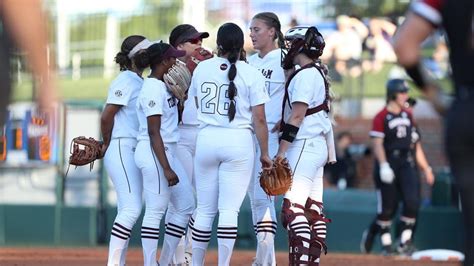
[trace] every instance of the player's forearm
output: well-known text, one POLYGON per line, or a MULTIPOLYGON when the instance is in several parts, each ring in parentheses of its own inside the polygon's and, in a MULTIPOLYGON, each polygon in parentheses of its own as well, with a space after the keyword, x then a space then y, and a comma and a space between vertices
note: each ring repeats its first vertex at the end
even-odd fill
POLYGON ((420 143, 416 143, 416 155, 415 153, 416 160, 418 167, 424 171, 430 168, 429 164, 426 157, 423 149, 420 143))
POLYGON ((268 128, 266 122, 265 123, 257 122, 259 123, 255 123, 255 132, 259 145, 261 152, 262 155, 268 155, 268 128))
POLYGON ((109 146, 111 138, 112 132, 114 125, 114 120, 112 116, 112 118, 108 118, 105 114, 102 114, 101 121, 101 129, 102 139, 104 143, 105 146, 109 146))
POLYGON ((17 44, 26 54, 30 68, 34 76, 39 79, 39 81, 47 82, 46 79, 51 79, 48 63, 47 54, 47 47, 48 45, 46 27, 46 18, 42 10, 41 0, 23 0, 19 1, 15 0, 2 0, 3 4, 2 5, 3 10, 2 14, 5 18, 5 22, 17 44))
POLYGON ((263 104, 256 106, 252 107, 252 118, 254 126, 256 136, 259 143, 260 148, 262 155, 268 155, 268 127, 266 121, 265 111, 264 104, 263 104))
POLYGON ((161 166, 164 170, 171 169, 169 162, 168 162, 163 141, 161 135, 159 131, 151 131, 153 132, 149 132, 150 140, 153 150, 161 166))
POLYGON ((379 164, 383 163, 387 161, 384 146, 383 148, 383 144, 380 139, 373 139, 373 149, 376 160, 380 163, 379 164))

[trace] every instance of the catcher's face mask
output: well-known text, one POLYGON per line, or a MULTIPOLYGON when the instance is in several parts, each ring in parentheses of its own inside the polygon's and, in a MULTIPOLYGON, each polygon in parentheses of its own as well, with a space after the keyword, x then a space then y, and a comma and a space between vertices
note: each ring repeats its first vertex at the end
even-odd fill
POLYGON ((290 69, 294 67, 293 61, 295 56, 301 52, 305 52, 312 57, 318 57, 322 54, 325 44, 324 40, 322 36, 317 29, 313 26, 309 27, 300 26, 289 29, 284 36, 285 40, 285 46, 282 48, 281 65, 283 69, 290 69))

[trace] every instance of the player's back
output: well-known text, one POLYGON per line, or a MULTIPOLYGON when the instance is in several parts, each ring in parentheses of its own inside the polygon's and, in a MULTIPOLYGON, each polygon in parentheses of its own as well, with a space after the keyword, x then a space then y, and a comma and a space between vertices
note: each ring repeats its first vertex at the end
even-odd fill
POLYGON ((197 96, 198 104, 198 119, 202 126, 210 125, 233 128, 251 128, 251 120, 252 118, 251 107, 268 101, 268 96, 265 87, 265 82, 263 77, 257 69, 241 61, 236 61, 236 75, 234 82, 237 91, 235 97, 236 113, 233 121, 229 123, 228 111, 230 106, 229 89, 229 80, 228 73, 231 66, 230 62, 226 58, 217 57, 201 62, 195 70, 189 92, 190 97, 197 96))

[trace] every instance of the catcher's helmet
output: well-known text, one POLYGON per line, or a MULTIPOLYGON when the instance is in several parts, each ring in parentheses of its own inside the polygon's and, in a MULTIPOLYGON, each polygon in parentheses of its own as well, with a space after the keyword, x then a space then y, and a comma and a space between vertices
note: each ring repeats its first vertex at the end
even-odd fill
POLYGON ((309 58, 315 59, 322 55, 325 46, 325 42, 323 37, 316 27, 313 26, 309 27, 297 26, 299 27, 294 27, 288 30, 285 35, 285 46, 282 50, 282 67, 285 69, 289 69, 293 67, 293 60, 296 55, 300 53, 305 53, 309 58))
POLYGON ((386 90, 387 100, 393 100, 396 98, 396 94, 402 92, 407 92, 409 89, 408 84, 405 80, 401 79, 391 79, 387 81, 386 86, 386 90))

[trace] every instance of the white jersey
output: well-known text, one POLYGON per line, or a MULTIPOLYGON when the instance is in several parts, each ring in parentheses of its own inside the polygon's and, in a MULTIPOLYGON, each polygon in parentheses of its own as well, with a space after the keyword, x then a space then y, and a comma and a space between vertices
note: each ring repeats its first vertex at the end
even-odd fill
POLYGON ((111 137, 112 139, 117 138, 136 138, 138 133, 138 128, 139 124, 136 113, 136 103, 138 95, 142 87, 143 79, 134 72, 126 70, 120 73, 112 82, 109 88, 106 103, 107 104, 121 105, 123 107, 114 115, 114 124, 111 137))
MULTIPOLYGON (((305 69, 298 72, 290 82, 288 90, 290 103, 301 102, 308 104, 308 108, 313 108, 323 103, 325 99, 325 85, 323 77, 317 69, 313 67, 305 69)), ((296 139, 307 139, 315 137, 322 134, 326 134, 331 131, 332 127, 330 119, 325 111, 321 111, 305 117, 299 128, 296 139)), ((285 112, 285 121, 287 121, 291 112, 290 107, 286 103, 285 112)))
POLYGON ((265 83, 267 91, 270 97, 270 101, 265 104, 265 110, 268 129, 271 130, 276 123, 280 121, 281 117, 282 103, 284 95, 285 77, 283 69, 281 66, 281 49, 275 49, 267 54, 261 59, 257 53, 248 58, 249 64, 259 69, 265 78, 265 83))
POLYGON ((252 116, 251 107, 266 103, 269 99, 265 85, 265 81, 262 75, 256 75, 257 69, 242 61, 236 61, 237 74, 234 80, 237 91, 236 95, 234 99, 236 103, 236 113, 233 121, 229 123, 228 113, 228 109, 230 105, 230 101, 228 97, 228 91, 229 85, 228 72, 230 68, 230 62, 225 58, 216 57, 200 62, 194 72, 189 92, 190 97, 196 96, 198 101, 198 120, 202 127, 209 125, 232 128, 252 128, 252 116))
POLYGON ((137 112, 139 123, 139 131, 137 139, 140 140, 149 140, 147 117, 155 115, 161 115, 161 124, 160 133, 164 143, 168 143, 177 142, 179 138, 178 125, 178 119, 177 102, 176 98, 169 93, 164 82, 155 78, 146 78, 141 91, 138 97, 137 106, 137 112))

